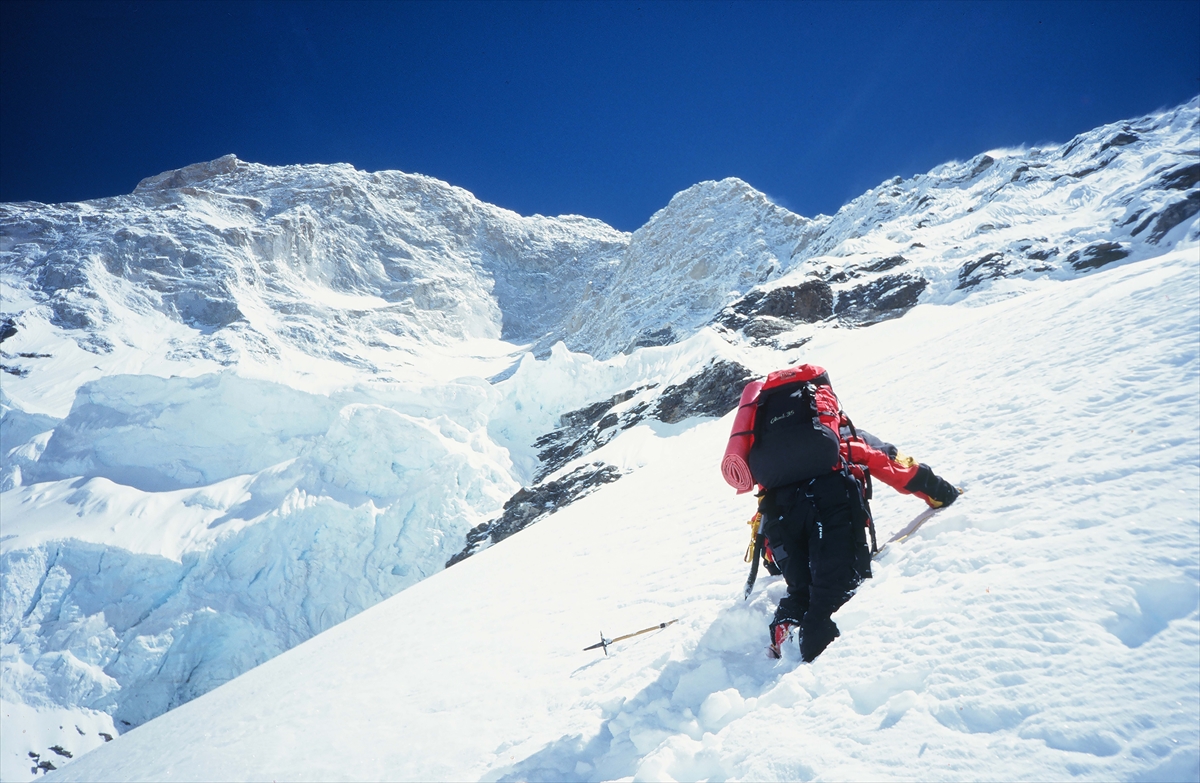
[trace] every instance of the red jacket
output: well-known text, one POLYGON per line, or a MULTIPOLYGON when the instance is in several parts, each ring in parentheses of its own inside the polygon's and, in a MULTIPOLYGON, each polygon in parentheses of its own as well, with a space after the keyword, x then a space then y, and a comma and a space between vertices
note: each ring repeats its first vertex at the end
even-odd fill
POLYGON ((920 465, 912 458, 899 453, 895 446, 881 441, 863 430, 854 431, 843 412, 840 417, 841 447, 842 458, 851 465, 852 471, 855 466, 865 467, 872 477, 879 480, 901 493, 915 495, 931 505, 937 505, 924 493, 906 488, 916 476, 920 465))

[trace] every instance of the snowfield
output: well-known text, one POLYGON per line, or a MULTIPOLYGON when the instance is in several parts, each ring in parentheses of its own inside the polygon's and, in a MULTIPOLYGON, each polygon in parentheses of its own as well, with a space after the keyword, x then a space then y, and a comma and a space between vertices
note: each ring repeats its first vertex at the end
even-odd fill
MULTIPOLYGON (((405 780, 994 779, 1200 780, 1200 98, 1176 109, 1094 130, 1062 146, 995 151, 874 189, 831 216, 794 216, 737 179, 690 187, 631 236, 584 217, 519 217, 427 177, 338 166, 266 167, 228 157, 146 179, 132 195, 78 204, 0 204, 0 409, 0 779, 100 780, 389 779, 405 780), (767 625, 784 583, 763 573, 749 602, 741 599, 752 502, 720 480, 719 463, 742 379, 803 361, 825 365, 851 418, 968 488, 962 500, 876 560, 874 576, 835 617, 843 635, 811 666, 790 647, 780 662, 766 658, 767 625), (585 645, 678 618, 678 623, 601 651, 585 645)), ((924 505, 878 486, 873 506, 881 540, 903 527, 924 505)))

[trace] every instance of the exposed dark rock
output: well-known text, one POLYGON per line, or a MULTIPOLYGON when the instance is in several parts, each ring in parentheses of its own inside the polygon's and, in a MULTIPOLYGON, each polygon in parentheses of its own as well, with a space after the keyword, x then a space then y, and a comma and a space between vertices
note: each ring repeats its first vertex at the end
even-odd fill
MULTIPOLYGON (((865 267, 864 271, 870 273, 875 273, 889 270, 908 263, 908 259, 900 255, 895 255, 872 263, 865 267)), ((831 297, 831 305, 832 303, 832 295, 831 297)))
POLYGON ((723 416, 737 405, 744 385, 755 376, 748 368, 732 361, 714 361, 681 383, 669 386, 653 401, 642 401, 621 412, 612 409, 655 387, 647 386, 626 390, 610 398, 561 415, 558 429, 536 440, 542 465, 531 488, 523 488, 506 501, 502 516, 474 528, 468 534, 465 548, 447 562, 447 567, 463 560, 487 545, 504 539, 604 484, 616 481, 622 474, 616 467, 597 462, 577 468, 562 478, 541 484, 544 477, 605 444, 622 431, 650 416, 670 425, 694 416, 723 416))
POLYGON ((624 391, 608 399, 562 415, 559 419, 559 428, 541 437, 535 442, 542 465, 535 476, 535 481, 539 481, 571 461, 587 454, 605 444, 628 425, 620 426, 619 417, 610 412, 613 407, 629 400, 647 386, 624 391))
POLYGON ((808 323, 814 323, 831 315, 833 310, 833 298, 831 289, 827 283, 817 280, 809 280, 798 286, 787 286, 774 289, 766 293, 754 308, 754 313, 808 323))
POLYGON ((567 412, 559 417, 560 426, 570 428, 586 428, 601 420, 608 411, 616 404, 629 400, 637 393, 638 389, 630 389, 617 394, 605 401, 599 402, 574 411, 567 412))
POLYGON ((798 323, 815 323, 833 314, 833 294, 827 282, 813 279, 796 286, 784 286, 767 292, 753 291, 728 307, 714 320, 731 331, 741 331, 751 338, 764 340, 791 329, 798 323))
POLYGON ((785 344, 787 345, 781 344, 777 346, 781 350, 788 351, 796 349, 806 344, 812 340, 811 336, 802 338, 796 342, 785 344))
POLYGON ((743 385, 754 377, 750 370, 735 362, 716 361, 703 368, 683 382, 666 388, 654 401, 643 401, 620 413, 612 409, 654 386, 640 387, 624 391, 610 398, 560 416, 557 429, 540 437, 535 443, 542 465, 534 476, 537 482, 572 461, 588 454, 609 442, 620 433, 650 416, 666 423, 674 423, 693 416, 722 416, 737 405, 743 385))
POLYGON ((18 330, 14 318, 6 316, 0 319, 0 343, 16 334, 18 330))
POLYGON ((25 377, 29 375, 29 370, 11 365, 0 364, 0 371, 19 377, 25 377))
POLYGON ((1070 177, 1076 179, 1080 179, 1096 172, 1106 167, 1115 160, 1116 160, 1120 153, 1116 150, 1108 149, 1110 150, 1099 152, 1090 158, 1091 163, 1078 170, 1064 174, 1057 175, 1051 178, 1051 181, 1056 181, 1064 177, 1070 177))
MULTIPOLYGON (((1157 213, 1152 213, 1130 231, 1132 236, 1137 236, 1147 229, 1158 215, 1157 213)), ((1135 213, 1135 218, 1145 214, 1145 209, 1135 213)))
MULTIPOLYGON (((84 350, 100 355, 111 353, 115 347, 113 343, 99 334, 87 334, 80 336, 76 336, 75 340, 77 345, 84 350)), ((231 364, 233 362, 222 362, 225 364, 231 364)))
MULTIPOLYGON (((1118 225, 1124 227, 1136 221, 1145 213, 1146 209, 1142 209, 1136 211, 1118 225)), ((1146 223, 1144 223, 1135 230, 1135 233, 1144 230, 1146 223)))
POLYGON ((742 316, 748 316, 754 314, 762 300, 765 298, 765 293, 761 291, 752 291, 726 308, 726 310, 734 314, 742 316))
POLYGON ((1100 147, 1099 152, 1102 152, 1112 147, 1124 146, 1140 140, 1137 135, 1126 131, 1122 131, 1117 134, 1106 142, 1100 147))
MULTIPOLYGON (((1083 168, 1065 175, 1076 179, 1080 179, 1096 172, 1102 169, 1106 163, 1089 166, 1083 168)), ((1055 181, 1056 180, 1062 177, 1054 177, 1055 181)))
POLYGON ((249 165, 239 160, 232 154, 227 154, 214 160, 193 164, 174 170, 164 172, 141 180, 135 188, 135 193, 144 193, 194 185, 224 174, 232 173, 245 168, 249 165))
POLYGON ((972 179, 978 176, 982 173, 990 168, 996 162, 993 158, 985 154, 978 157, 975 165, 972 169, 967 178, 972 179))
POLYGON ((174 308, 179 320, 183 323, 206 332, 211 332, 243 319, 243 315, 233 299, 223 299, 211 298, 196 290, 186 289, 168 297, 164 297, 174 308))
POLYGON ((747 321, 742 331, 745 335, 758 342, 768 340, 793 328, 792 324, 781 319, 767 316, 758 316, 747 321))
POLYGON ((1160 240, 1170 231, 1185 220, 1189 219, 1200 211, 1200 191, 1193 191, 1186 198, 1176 202, 1160 212, 1156 218, 1153 230, 1148 238, 1150 242, 1156 243, 1160 240))
POLYGON ((590 493, 600 486, 614 482, 623 474, 614 466, 596 462, 576 469, 562 478, 529 488, 522 488, 505 503, 502 515, 498 518, 477 526, 468 532, 466 547, 446 562, 447 568, 469 557, 488 545, 496 543, 516 533, 557 510, 590 493))
POLYGON ((1043 174, 1041 170, 1046 167, 1046 163, 1040 163, 1032 162, 1019 165, 1014 171, 1010 178, 1010 183, 1025 182, 1035 182, 1042 178, 1043 174))
POLYGON ((73 754, 65 749, 59 745, 50 746, 50 750, 54 752, 58 755, 67 758, 73 758, 73 754))
POLYGON ((1067 255, 1066 262, 1074 268, 1078 270, 1097 268, 1129 256, 1129 248, 1117 243, 1111 242, 1099 242, 1067 255))
POLYGON ((86 272, 76 257, 66 256, 56 251, 48 254, 43 261, 38 270, 35 280, 37 286, 42 292, 50 293, 75 288, 82 288, 86 287, 88 280, 86 272))
POLYGON ((1077 137, 1064 148, 1061 154, 1062 159, 1068 157, 1083 141, 1083 136, 1077 137))
POLYGON ((1042 261, 1046 260, 1053 256, 1057 255, 1059 251, 1057 247, 1052 247, 1050 248, 1041 248, 1037 250, 1031 250, 1026 252, 1026 256, 1031 259, 1042 261))
POLYGON ((1200 163, 1194 163, 1169 172, 1160 179, 1159 184, 1163 189, 1186 190, 1200 184, 1200 163))
POLYGON ((873 281, 839 293, 835 313, 845 321, 860 325, 867 325, 898 317, 917 304, 920 295, 928 285, 928 281, 917 275, 901 274, 881 277, 873 281))
POLYGON ((641 347, 655 347, 669 345, 675 341, 674 333, 670 326, 668 326, 654 331, 641 334, 632 342, 627 350, 629 352, 641 347))
POLYGON ((649 414, 668 425, 695 416, 721 417, 737 406, 744 385, 754 378, 754 374, 747 368, 735 362, 727 361, 716 361, 681 384, 668 386, 658 398, 649 414))
POLYGON ((966 289, 979 284, 985 280, 1004 276, 1008 263, 1001 252, 993 252, 964 265, 960 271, 958 289, 966 289))
POLYGON ((97 328, 99 325, 94 319, 91 312, 77 302, 67 298, 66 292, 58 291, 49 302, 51 309, 51 323, 65 330, 89 330, 97 328))
POLYGON ((111 742, 114 738, 109 734, 104 732, 100 732, 98 736, 102 737, 105 742, 111 742))

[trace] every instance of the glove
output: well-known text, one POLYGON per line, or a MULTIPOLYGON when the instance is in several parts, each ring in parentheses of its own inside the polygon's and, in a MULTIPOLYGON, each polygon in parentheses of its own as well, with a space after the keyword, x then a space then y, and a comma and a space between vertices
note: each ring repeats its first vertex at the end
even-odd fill
POLYGON ((939 477, 925 464, 920 464, 915 475, 905 486, 906 491, 922 496, 931 507, 938 508, 951 505, 961 493, 959 489, 946 480, 939 477))

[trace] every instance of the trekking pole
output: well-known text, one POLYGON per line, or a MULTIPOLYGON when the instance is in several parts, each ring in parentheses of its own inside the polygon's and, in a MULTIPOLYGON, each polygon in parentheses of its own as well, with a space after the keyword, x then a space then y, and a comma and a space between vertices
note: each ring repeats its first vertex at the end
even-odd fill
POLYGON ((763 530, 764 518, 760 512, 757 516, 757 526, 755 530, 753 553, 751 555, 751 568, 744 589, 744 600, 748 600, 757 577, 757 573, 764 545, 764 538, 763 530))
POLYGON ((662 629, 679 621, 677 618, 670 621, 661 623, 636 632, 610 639, 604 638, 602 631, 600 635, 601 641, 583 649, 586 651, 603 647, 607 657, 608 646, 615 643, 626 639, 653 631, 662 629))

